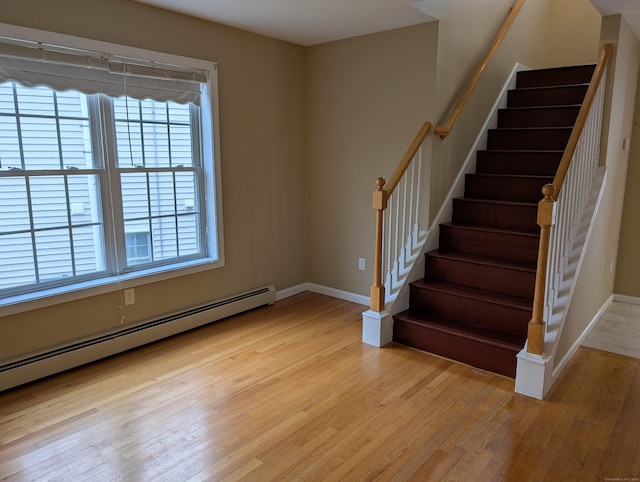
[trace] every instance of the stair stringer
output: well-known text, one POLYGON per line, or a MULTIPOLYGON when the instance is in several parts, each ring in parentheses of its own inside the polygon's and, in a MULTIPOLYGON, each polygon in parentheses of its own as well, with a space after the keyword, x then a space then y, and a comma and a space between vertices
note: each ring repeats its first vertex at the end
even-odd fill
POLYGON ((550 298, 550 303, 545 306, 544 317, 547 322, 544 343, 544 354, 541 356, 528 354, 526 345, 517 356, 517 363, 515 389, 516 392, 542 400, 577 350, 584 337, 580 337, 554 369, 554 360, 558 345, 567 316, 570 309, 571 302, 592 231, 595 218, 598 212, 606 183, 606 167, 602 166, 596 170, 588 199, 582 214, 580 224, 572 244, 569 258, 562 278, 559 283, 559 287, 550 298))
POLYGON ((477 151, 486 148, 489 129, 497 127, 498 111, 506 107, 508 90, 515 89, 518 71, 531 70, 520 63, 516 63, 509 74, 477 137, 470 149, 462 166, 438 213, 430 224, 419 252, 415 253, 413 264, 405 269, 403 278, 399 280, 396 288, 387 289, 385 312, 392 316, 409 308, 409 286, 411 282, 416 281, 424 277, 425 253, 438 248, 440 225, 452 221, 453 199, 464 195, 465 175, 475 172, 477 151))

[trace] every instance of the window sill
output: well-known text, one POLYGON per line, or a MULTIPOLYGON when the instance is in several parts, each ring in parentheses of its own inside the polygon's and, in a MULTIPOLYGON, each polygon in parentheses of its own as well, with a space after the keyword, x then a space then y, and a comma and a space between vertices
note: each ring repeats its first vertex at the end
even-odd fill
POLYGON ((116 276, 112 276, 98 279, 26 294, 0 298, 0 317, 7 316, 89 297, 113 292, 146 284, 184 276, 200 272, 223 267, 224 261, 211 258, 204 258, 175 265, 116 276))

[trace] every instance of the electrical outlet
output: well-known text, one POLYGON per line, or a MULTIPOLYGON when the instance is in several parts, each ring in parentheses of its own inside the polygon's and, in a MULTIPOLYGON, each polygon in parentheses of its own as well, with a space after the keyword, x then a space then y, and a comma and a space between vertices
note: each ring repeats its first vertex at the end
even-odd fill
POLYGON ((365 270, 365 258, 359 258, 358 262, 358 266, 359 270, 365 270))
POLYGON ((125 305, 131 305, 135 303, 135 292, 133 288, 129 288, 131 289, 125 289, 124 292, 124 301, 125 305))
POLYGON ((610 264, 610 273, 613 273, 614 269, 614 259, 611 259, 610 264))

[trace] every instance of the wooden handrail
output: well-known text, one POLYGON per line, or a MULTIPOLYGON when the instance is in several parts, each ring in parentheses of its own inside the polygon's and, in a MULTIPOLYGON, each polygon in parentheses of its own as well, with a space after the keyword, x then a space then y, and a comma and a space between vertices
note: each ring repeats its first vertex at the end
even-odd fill
POLYGON ((457 120, 469 99, 487 66, 505 37, 510 27, 515 19, 525 0, 517 0, 511 8, 504 22, 493 41, 462 95, 446 121, 443 125, 439 125, 435 127, 434 131, 442 139, 446 138, 452 129, 457 120))
POLYGON ((382 281, 382 271, 383 229, 384 211, 387 207, 388 198, 393 192, 423 143, 431 127, 430 122, 425 122, 421 127, 394 172, 388 184, 383 177, 379 177, 376 182, 377 187, 373 194, 373 207, 376 211, 376 232, 374 258, 374 274, 373 285, 371 286, 370 309, 376 312, 380 312, 384 310, 385 302, 385 287, 382 281))
POLYGON ((595 96, 613 49, 613 45, 609 43, 604 45, 601 51, 600 56, 592 77, 591 81, 580 109, 563 155, 552 184, 554 188, 553 201, 557 200, 562 187, 582 131, 584 127, 595 96))
POLYGON ((540 238, 535 283, 532 316, 528 326, 527 353, 542 355, 544 350, 545 323, 544 318, 544 307, 547 273, 547 262, 549 254, 549 244, 551 232, 551 228, 555 223, 556 203, 571 163, 578 142, 581 135, 613 49, 612 43, 604 45, 583 102, 552 184, 545 185, 542 189, 544 198, 539 202, 537 222, 540 227, 540 238))
POLYGON ((424 141, 431 127, 430 122, 425 122, 420 129, 398 165, 396 168, 389 181, 385 184, 384 189, 390 195, 392 194, 407 168, 415 156, 416 153, 424 141))

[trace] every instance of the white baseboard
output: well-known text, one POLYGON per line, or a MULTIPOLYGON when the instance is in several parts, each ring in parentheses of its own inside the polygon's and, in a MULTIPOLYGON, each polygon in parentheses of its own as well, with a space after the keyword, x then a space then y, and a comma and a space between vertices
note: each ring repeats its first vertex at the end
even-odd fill
POLYGON ((356 303, 367 306, 371 303, 369 297, 325 286, 307 282, 299 285, 282 290, 276 292, 276 301, 301 293, 305 291, 309 291, 356 303))
POLYGON ((614 294, 614 301, 617 301, 636 305, 640 305, 640 299, 639 297, 635 297, 624 295, 614 294))
POLYGON ((0 391, 91 362, 189 330, 255 308, 273 303, 275 299, 275 289, 272 284, 216 300, 206 305, 190 308, 183 311, 140 323, 126 326, 116 330, 91 337, 72 341, 65 345, 51 347, 40 352, 35 352, 16 359, 3 361, 0 365, 0 391))
POLYGON ((276 292, 276 296, 275 298, 277 302, 281 300, 301 293, 309 290, 308 283, 302 283, 302 284, 281 290, 276 292))
POLYGON ((617 300, 616 295, 611 295, 605 302, 593 318, 585 329, 562 359, 554 368, 552 376, 554 382, 568 364, 571 359, 578 349, 582 344, 592 328, 598 320, 604 313, 614 300, 617 300))

